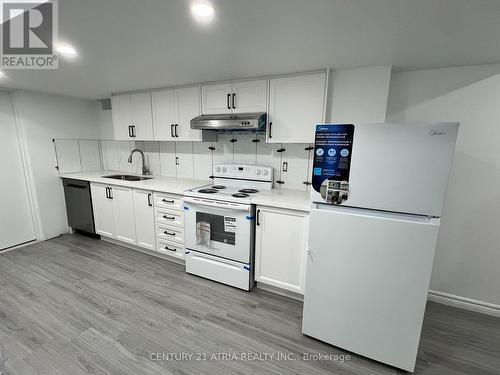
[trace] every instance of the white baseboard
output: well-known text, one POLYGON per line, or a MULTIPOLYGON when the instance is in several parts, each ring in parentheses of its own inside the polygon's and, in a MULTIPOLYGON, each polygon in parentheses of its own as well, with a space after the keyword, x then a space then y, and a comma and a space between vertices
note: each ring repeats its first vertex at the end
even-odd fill
POLYGON ((437 291, 433 290, 429 290, 428 296, 428 300, 431 301, 451 306, 467 310, 481 313, 493 316, 500 317, 500 305, 490 303, 472 299, 451 294, 437 291))

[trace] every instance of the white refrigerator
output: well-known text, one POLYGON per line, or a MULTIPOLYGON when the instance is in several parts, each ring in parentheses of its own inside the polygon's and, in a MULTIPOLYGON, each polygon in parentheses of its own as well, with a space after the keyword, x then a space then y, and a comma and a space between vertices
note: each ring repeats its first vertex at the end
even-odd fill
POLYGON ((458 131, 459 123, 415 124, 387 124, 335 124, 317 125, 316 130, 311 196, 312 201, 302 329, 303 333, 341 348, 408 371, 413 372, 419 343, 444 199, 458 131))

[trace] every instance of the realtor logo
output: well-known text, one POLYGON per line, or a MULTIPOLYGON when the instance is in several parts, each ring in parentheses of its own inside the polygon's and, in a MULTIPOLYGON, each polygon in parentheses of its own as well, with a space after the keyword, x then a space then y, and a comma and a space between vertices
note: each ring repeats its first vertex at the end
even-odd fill
POLYGON ((58 25, 57 0, 40 1, 26 0, 0 0, 0 16, 2 21, 1 30, 1 45, 0 68, 5 69, 58 69, 58 57, 55 53, 54 44, 58 36, 58 25))

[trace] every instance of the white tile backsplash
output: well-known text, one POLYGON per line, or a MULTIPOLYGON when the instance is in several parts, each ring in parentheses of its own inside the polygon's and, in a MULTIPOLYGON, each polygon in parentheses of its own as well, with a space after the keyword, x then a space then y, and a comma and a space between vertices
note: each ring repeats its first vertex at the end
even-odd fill
POLYGON ((209 142, 125 141, 110 141, 84 140, 56 141, 57 154, 63 159, 64 165, 60 172, 79 170, 93 170, 100 169, 100 158, 102 158, 102 169, 132 173, 141 173, 142 162, 138 153, 134 154, 132 164, 128 163, 127 159, 132 149, 138 148, 144 151, 146 163, 152 174, 173 177, 206 180, 213 174, 213 165, 223 163, 256 164, 269 166, 273 167, 274 174, 275 188, 287 188, 301 190, 308 190, 308 186, 303 183, 311 180, 312 160, 312 152, 304 149, 310 145, 304 144, 270 144, 265 142, 265 134, 238 133, 221 133, 218 142, 209 142), (286 172, 282 170, 283 162, 288 162, 288 168, 286 172), (283 181, 285 184, 277 184, 276 181, 283 181), (251 142, 257 138, 260 142, 251 142), (236 142, 229 141, 236 138, 236 142), (277 151, 284 148, 283 152, 277 151))

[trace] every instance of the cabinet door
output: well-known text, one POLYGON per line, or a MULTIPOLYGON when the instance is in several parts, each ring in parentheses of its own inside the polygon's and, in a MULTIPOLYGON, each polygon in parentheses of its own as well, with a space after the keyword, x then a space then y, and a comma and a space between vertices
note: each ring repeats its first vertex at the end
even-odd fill
POLYGON ((119 95, 115 96, 112 96, 111 100, 112 102, 112 114, 114 133, 115 140, 126 140, 133 139, 129 131, 129 127, 131 126, 133 121, 132 116, 131 99, 130 95, 119 95))
POLYGON ((262 80, 248 81, 234 82, 232 86, 232 93, 234 94, 231 98, 231 105, 234 113, 266 112, 267 108, 267 92, 268 82, 267 78, 262 80))
POLYGON ((201 141, 201 131, 191 129, 190 122, 193 118, 199 116, 201 112, 200 107, 200 87, 188 87, 186 88, 175 89, 174 96, 175 94, 176 120, 176 126, 175 130, 176 140, 183 141, 201 141))
POLYGON ((155 227, 154 222, 153 196, 151 191, 137 190, 133 190, 133 194, 135 219, 136 243, 137 245, 154 251, 156 250, 155 227))
POLYGON ((167 90, 155 91, 151 93, 152 97, 153 120, 154 128, 154 136, 155 140, 160 141, 174 140, 175 135, 174 132, 174 125, 176 121, 175 108, 174 91, 172 88, 167 90))
POLYGON ((134 244, 136 243, 135 225, 133 200, 132 189, 124 187, 112 186, 111 188, 111 192, 113 204, 113 214, 115 233, 115 239, 134 244))
POLYGON ((217 114, 232 113, 231 105, 231 101, 232 87, 231 83, 220 84, 206 85, 202 86, 202 114, 217 114))
POLYGON ((326 72, 295 76, 276 78, 271 78, 270 83, 268 142, 283 143, 314 143, 314 130, 316 124, 324 122, 325 95, 326 79, 326 72))
POLYGON ((147 93, 137 93, 131 95, 132 117, 133 122, 132 125, 135 126, 134 131, 134 140, 153 140, 153 123, 152 118, 151 97, 151 93, 147 93))
POLYGON ((270 285, 298 293, 304 293, 305 265, 307 250, 307 237, 309 216, 307 212, 258 207, 258 220, 256 228, 255 280, 270 285))
POLYGON ((113 200, 109 198, 107 192, 108 186, 99 184, 91 183, 91 192, 93 211, 96 233, 103 236, 114 237, 115 230, 114 229, 113 206, 113 200))

